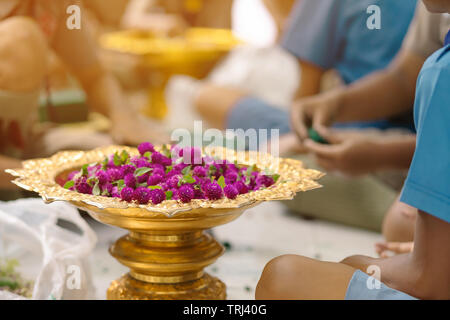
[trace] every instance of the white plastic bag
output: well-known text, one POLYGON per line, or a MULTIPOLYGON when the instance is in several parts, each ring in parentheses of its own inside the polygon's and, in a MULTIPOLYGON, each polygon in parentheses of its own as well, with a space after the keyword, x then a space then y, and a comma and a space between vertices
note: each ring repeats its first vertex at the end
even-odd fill
MULTIPOLYGON (((20 262, 19 270, 24 277, 34 281, 32 299, 94 299, 95 290, 92 284, 90 271, 88 267, 87 258, 95 246, 97 239, 95 234, 86 222, 80 216, 77 210, 69 204, 59 202, 47 205, 39 199, 25 199, 11 202, 0 202, 0 259, 16 259, 20 262), (57 225, 58 221, 70 222, 75 229, 79 229, 80 233, 66 229, 57 225)), ((0 300, 9 299, 22 299, 22 297, 0 290, 0 300)))

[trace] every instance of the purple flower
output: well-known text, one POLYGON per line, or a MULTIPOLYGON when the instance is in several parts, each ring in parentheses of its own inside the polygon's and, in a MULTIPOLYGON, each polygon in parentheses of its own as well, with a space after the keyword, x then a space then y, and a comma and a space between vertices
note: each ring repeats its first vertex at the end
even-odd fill
POLYGON ((180 180, 180 176, 176 175, 178 176, 173 176, 171 177, 166 181, 170 188, 177 188, 179 180, 180 180))
POLYGON ((85 194, 92 194, 92 188, 87 182, 87 178, 83 176, 76 180, 75 185, 74 185, 77 192, 85 194))
POLYGON ((264 175, 259 175, 256 179, 255 181, 256 185, 265 186, 265 187, 269 187, 275 183, 275 182, 272 177, 264 175))
POLYGON ((113 187, 110 193, 112 197, 117 198, 121 198, 121 195, 119 191, 117 186, 113 186, 113 187))
POLYGON ((137 182, 140 183, 144 183, 145 181, 145 184, 148 180, 150 176, 149 173, 146 173, 142 175, 137 177, 137 182))
POLYGON ((135 188, 136 186, 136 179, 133 174, 128 174, 124 177, 124 181, 125 185, 131 188, 135 188))
POLYGON ((136 161, 135 166, 136 164, 136 168, 150 167, 151 165, 151 163, 145 158, 140 158, 136 161))
POLYGON ((172 160, 159 152, 153 152, 152 155, 151 160, 152 158, 152 163, 159 164, 160 164, 164 166, 168 166, 172 164, 172 160))
POLYGON ((238 181, 234 183, 235 188, 236 188, 240 195, 241 194, 245 194, 249 192, 249 190, 246 184, 242 181, 238 181))
POLYGON ((166 196, 164 192, 160 189, 155 189, 150 192, 150 198, 153 204, 157 205, 158 204, 162 202, 166 199, 166 196))
POLYGON ((222 198, 223 194, 222 189, 219 184, 218 184, 214 182, 206 185, 204 189, 206 197, 211 200, 218 200, 222 198))
POLYGON ((135 190, 134 191, 132 196, 133 200, 135 200, 140 204, 146 204, 150 201, 151 197, 151 191, 148 189, 144 187, 140 187, 135 190))
POLYGON ((158 184, 162 181, 163 181, 163 176, 159 174, 152 174, 147 180, 147 184, 150 186, 154 186, 158 184))
POLYGON ((134 189, 129 187, 124 187, 120 193, 120 198, 125 201, 130 202, 134 199, 133 198, 134 189))
POLYGON ((194 199, 206 199, 206 197, 200 185, 195 185, 194 188, 194 199))
POLYGON ((179 200, 178 189, 174 188, 170 189, 171 192, 172 190, 172 199, 175 200, 179 200))
POLYGON ((196 176, 200 177, 204 177, 207 175, 207 171, 206 168, 205 168, 201 166, 196 166, 193 171, 193 175, 196 176))
POLYGON ((145 153, 148 152, 154 152, 155 150, 153 144, 152 144, 149 142, 143 142, 145 143, 141 143, 138 147, 138 150, 141 155, 144 156, 145 153))
POLYGON ((135 172, 136 168, 136 167, 130 164, 126 165, 123 165, 121 168, 122 176, 124 176, 131 173, 132 175, 135 172))
POLYGON ((102 190, 107 191, 109 195, 110 194, 114 191, 113 190, 114 186, 109 182, 108 182, 102 186, 102 190))
POLYGON ((112 182, 119 180, 123 178, 123 176, 120 169, 115 168, 110 168, 109 170, 108 168, 106 172, 109 177, 109 181, 112 182))
POLYGON ((225 185, 224 192, 227 198, 231 199, 235 199, 239 194, 239 192, 236 187, 231 184, 225 185))
POLYGON ((236 172, 232 171, 228 172, 227 172, 225 176, 225 180, 226 184, 232 184, 237 181, 238 177, 238 174, 236 172))
POLYGON ((178 193, 180 200, 184 203, 189 203, 194 197, 195 196, 194 189, 191 185, 185 184, 179 188, 178 193))
POLYGON ((164 191, 168 191, 170 189, 169 185, 165 182, 161 182, 163 183, 159 183, 159 185, 162 189, 164 191))
POLYGON ((97 171, 95 175, 98 179, 100 185, 103 185, 109 182, 109 175, 104 171, 97 171))
POLYGON ((181 173, 183 169, 187 167, 189 165, 182 163, 178 163, 180 164, 175 164, 177 165, 173 166, 173 171, 175 171, 179 173, 181 173))

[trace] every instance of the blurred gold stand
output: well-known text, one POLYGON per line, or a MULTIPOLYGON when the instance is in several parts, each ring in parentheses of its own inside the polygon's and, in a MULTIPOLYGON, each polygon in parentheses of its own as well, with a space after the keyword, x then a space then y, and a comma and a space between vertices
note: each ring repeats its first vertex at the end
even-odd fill
POLYGON ((233 34, 231 30, 222 29, 192 28, 187 30, 184 35, 176 37, 157 37, 149 31, 123 31, 104 35, 100 40, 101 46, 109 51, 128 55, 137 59, 136 65, 137 73, 146 80, 148 88, 148 103, 142 110, 143 115, 157 119, 164 119, 167 113, 167 107, 164 94, 165 87, 171 76, 178 74, 188 75, 198 79, 205 78, 218 61, 237 45, 241 43, 233 34))

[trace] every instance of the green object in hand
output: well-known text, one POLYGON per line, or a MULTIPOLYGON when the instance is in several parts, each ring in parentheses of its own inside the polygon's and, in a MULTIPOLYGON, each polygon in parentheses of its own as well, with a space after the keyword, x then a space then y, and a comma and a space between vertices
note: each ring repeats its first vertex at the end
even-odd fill
POLYGON ((318 143, 323 144, 329 144, 329 142, 320 135, 315 129, 311 128, 309 129, 308 130, 308 134, 310 139, 318 143))

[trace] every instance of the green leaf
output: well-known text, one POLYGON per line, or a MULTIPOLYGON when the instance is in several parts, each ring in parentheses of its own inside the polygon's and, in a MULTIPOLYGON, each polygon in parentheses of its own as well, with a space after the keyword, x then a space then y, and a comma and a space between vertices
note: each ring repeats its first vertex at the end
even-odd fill
POLYGON ((183 178, 184 182, 189 184, 194 183, 195 183, 196 180, 191 176, 189 175, 187 176, 186 176, 183 178))
POLYGON ((147 159, 151 160, 152 153, 149 151, 148 151, 144 153, 144 157, 149 158, 147 159))
POLYGON ((123 163, 122 162, 121 158, 117 152, 115 153, 114 154, 113 161, 115 166, 119 166, 123 163))
POLYGON ((153 190, 158 189, 162 189, 162 187, 160 186, 149 186, 148 189, 153 190))
POLYGON ((280 175, 279 174, 273 174, 272 177, 276 183, 279 179, 280 177, 280 175))
POLYGON ((166 198, 166 200, 171 200, 173 196, 173 191, 169 190, 165 192, 166 198))
POLYGON ((93 195, 96 195, 97 196, 101 194, 101 191, 99 186, 99 182, 97 181, 94 186, 93 189, 93 195))
POLYGON ((173 166, 167 166, 166 169, 166 174, 170 172, 173 168, 173 166))
POLYGON ((81 171, 82 176, 88 176, 88 170, 89 164, 86 164, 82 166, 81 171))
POLYGON ((64 188, 67 189, 69 189, 73 187, 75 183, 73 180, 71 180, 67 181, 64 185, 64 188))
POLYGON ((89 178, 88 178, 86 182, 91 186, 93 187, 97 182, 98 184, 98 178, 96 177, 91 177, 89 178))
POLYGON ((110 159, 106 158, 102 161, 102 169, 105 170, 106 170, 109 162, 109 160, 110 159))
POLYGON ((186 167, 180 172, 184 175, 186 175, 190 172, 192 167, 190 166, 192 165, 190 165, 186 167))
POLYGON ((153 170, 152 169, 152 168, 145 167, 141 167, 141 168, 136 169, 135 173, 133 174, 137 177, 141 176, 153 170))
POLYGON ((225 188, 225 180, 224 176, 220 176, 220 177, 217 182, 222 188, 225 188))
POLYGON ((122 163, 126 163, 129 158, 129 155, 127 151, 125 150, 123 150, 120 156, 122 163))
POLYGON ((115 181, 111 184, 116 185, 119 187, 123 185, 124 185, 124 180, 122 179, 120 180, 115 181))

